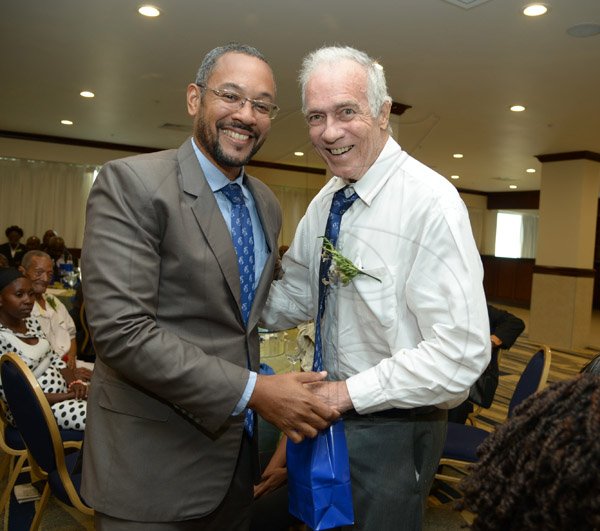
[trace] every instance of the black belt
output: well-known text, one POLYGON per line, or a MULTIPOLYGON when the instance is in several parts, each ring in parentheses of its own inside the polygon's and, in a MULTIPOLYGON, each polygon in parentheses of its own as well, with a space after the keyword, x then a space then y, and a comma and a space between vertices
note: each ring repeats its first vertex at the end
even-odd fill
POLYGON ((400 419, 411 418, 432 413, 438 410, 435 406, 422 406, 422 407, 407 409, 392 409, 380 411, 372 413, 363 414, 359 414, 356 410, 352 409, 347 411, 342 414, 342 418, 347 419, 357 419, 362 418, 366 419, 373 418, 398 418, 400 419))

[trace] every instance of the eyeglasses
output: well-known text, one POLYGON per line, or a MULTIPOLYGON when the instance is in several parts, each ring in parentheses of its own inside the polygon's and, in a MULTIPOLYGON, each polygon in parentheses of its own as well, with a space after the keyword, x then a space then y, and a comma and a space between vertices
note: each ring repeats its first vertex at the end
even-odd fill
POLYGON ((258 113, 263 115, 267 115, 270 119, 274 119, 277 115, 279 111, 279 107, 273 103, 249 98, 228 90, 214 89, 202 84, 197 84, 200 88, 209 90, 215 94, 220 100, 224 104, 229 107, 237 109, 242 109, 246 101, 250 102, 252 109, 258 113))

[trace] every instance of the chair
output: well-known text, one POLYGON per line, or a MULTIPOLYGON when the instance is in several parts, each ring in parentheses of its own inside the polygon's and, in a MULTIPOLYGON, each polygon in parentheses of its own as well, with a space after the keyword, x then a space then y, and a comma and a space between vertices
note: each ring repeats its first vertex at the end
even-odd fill
POLYGON ((8 405, 27 448, 32 468, 46 482, 30 530, 37 530, 41 521, 41 516, 49 498, 50 492, 60 501, 77 509, 85 514, 92 515, 94 511, 84 503, 78 493, 82 474, 75 470, 81 450, 77 449, 66 455, 65 448, 68 443, 63 445, 59 429, 49 404, 35 377, 25 363, 15 353, 7 353, 0 360, 0 375, 8 405))
MULTIPOLYGON (((465 469, 468 464, 477 462, 476 450, 485 440, 489 436, 489 432, 474 426, 449 422, 445 445, 440 462, 440 467, 446 466, 465 475, 465 469)), ((543 346, 531 357, 517 383, 508 408, 508 418, 512 416, 515 408, 528 397, 540 390, 545 386, 548 376, 551 359, 551 351, 549 347, 543 346)), ((455 483, 459 482, 462 476, 457 476, 441 473, 437 473, 436 478, 446 482, 455 483)))
POLYGON ((9 456, 8 467, 8 476, 6 485, 0 497, 0 511, 2 511, 6 506, 13 488, 20 474, 30 470, 25 465, 27 458, 27 449, 17 429, 9 424, 6 418, 5 404, 0 400, 0 449, 9 456))

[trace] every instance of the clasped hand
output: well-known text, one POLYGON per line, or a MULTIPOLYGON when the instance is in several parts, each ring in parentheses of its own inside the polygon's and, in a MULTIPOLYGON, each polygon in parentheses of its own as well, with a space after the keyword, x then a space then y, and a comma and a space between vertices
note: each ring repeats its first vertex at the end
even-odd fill
POLYGON ((297 443, 302 441, 305 437, 314 438, 320 430, 325 429, 340 416, 340 412, 311 391, 307 384, 314 384, 323 380, 326 376, 326 372, 289 373, 278 375, 258 375, 256 384, 248 406, 255 410, 266 420, 280 429, 293 441, 297 443))

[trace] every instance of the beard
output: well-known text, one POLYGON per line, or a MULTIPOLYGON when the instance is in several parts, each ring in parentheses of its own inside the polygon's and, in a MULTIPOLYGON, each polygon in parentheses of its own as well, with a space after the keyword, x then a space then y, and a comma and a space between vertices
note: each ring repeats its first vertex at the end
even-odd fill
POLYGON ((265 141, 265 137, 256 141, 255 131, 251 128, 239 122, 232 122, 227 124, 223 121, 216 122, 215 127, 217 131, 225 125, 231 125, 249 132, 255 139, 255 144, 251 150, 247 155, 240 154, 236 156, 224 152, 219 142, 218 134, 213 133, 209 124, 205 121, 203 117, 199 117, 194 128, 194 136, 199 143, 219 166, 229 168, 240 168, 249 163, 252 158, 259 150, 265 141))

